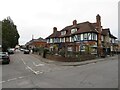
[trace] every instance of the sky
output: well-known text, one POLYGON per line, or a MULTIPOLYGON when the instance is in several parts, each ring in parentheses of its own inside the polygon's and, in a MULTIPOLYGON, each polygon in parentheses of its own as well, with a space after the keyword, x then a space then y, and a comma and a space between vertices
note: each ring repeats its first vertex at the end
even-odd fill
POLYGON ((69 25, 72 25, 73 20, 75 20, 76 19, 78 23, 80 23, 88 21, 92 23, 96 22, 96 16, 98 13, 101 17, 101 23, 104 29, 105 28, 110 28, 111 33, 117 37, 118 37, 118 1, 120 0, 0 0, 0 20, 2 20, 7 17, 10 16, 14 23, 17 27, 18 33, 20 34, 19 43, 20 45, 24 45, 24 44, 32 39, 32 34, 33 36, 33 38, 36 39, 40 37, 45 38, 49 36, 53 31, 53 27, 57 27, 58 31, 69 25))

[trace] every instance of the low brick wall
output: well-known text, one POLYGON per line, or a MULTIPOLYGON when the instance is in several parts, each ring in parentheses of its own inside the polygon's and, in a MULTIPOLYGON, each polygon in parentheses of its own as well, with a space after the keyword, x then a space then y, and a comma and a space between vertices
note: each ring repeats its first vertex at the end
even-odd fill
POLYGON ((75 62, 82 61, 95 59, 97 57, 94 55, 88 55, 90 54, 86 55, 81 55, 78 57, 64 57, 57 55, 51 55, 47 54, 46 57, 48 59, 57 61, 68 62, 75 62))

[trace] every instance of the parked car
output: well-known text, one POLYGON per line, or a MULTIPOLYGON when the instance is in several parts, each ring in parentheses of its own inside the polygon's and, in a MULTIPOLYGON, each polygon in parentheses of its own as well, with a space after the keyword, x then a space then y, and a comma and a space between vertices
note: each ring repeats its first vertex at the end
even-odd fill
POLYGON ((24 54, 29 54, 31 52, 27 49, 25 49, 24 52, 24 54))
POLYGON ((6 51, 8 51, 8 54, 14 54, 15 49, 14 48, 10 48, 6 51))
POLYGON ((21 47, 20 51, 24 51, 23 47, 22 49, 21 47))
POLYGON ((0 52, 0 64, 9 64, 10 62, 10 58, 7 52, 0 52))

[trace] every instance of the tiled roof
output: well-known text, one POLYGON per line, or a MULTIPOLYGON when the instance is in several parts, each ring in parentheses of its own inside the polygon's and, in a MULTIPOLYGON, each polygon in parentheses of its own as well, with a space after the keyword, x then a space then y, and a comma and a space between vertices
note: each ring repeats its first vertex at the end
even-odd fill
POLYGON ((51 35, 46 38, 46 39, 49 38, 54 38, 60 36, 60 31, 55 32, 57 33, 52 33, 51 35))
POLYGON ((33 43, 34 42, 46 42, 46 40, 40 37, 41 38, 35 39, 33 39, 26 43, 26 45, 29 45, 33 43))
POLYGON ((93 32, 97 33, 97 29, 96 31, 94 24, 89 22, 86 22, 78 24, 78 31, 73 34, 76 34, 88 32, 93 32))
POLYGON ((113 38, 117 39, 117 37, 116 37, 111 34, 110 33, 110 37, 113 38))
MULTIPOLYGON (((56 32, 51 34, 51 35, 46 38, 46 39, 49 38, 63 37, 66 37, 71 36, 77 34, 88 32, 91 32, 98 33, 96 26, 96 23, 91 23, 87 21, 86 22, 75 24, 77 25, 71 25, 67 26, 61 30, 60 31, 56 31, 56 32), (75 33, 71 34, 71 29, 74 29, 72 28, 77 28, 77 31, 75 33), (66 34, 65 35, 61 35, 62 30, 63 31, 66 31, 66 34)), ((101 34, 106 36, 107 35, 108 35, 109 33, 110 37, 117 39, 117 38, 110 33, 110 29, 108 28, 104 29, 103 28, 101 34)), ((101 27, 102 27, 102 26, 101 25, 101 27)))
POLYGON ((118 38, 111 34, 111 33, 109 28, 106 29, 102 29, 102 30, 101 34, 106 36, 107 35, 109 34, 111 38, 113 38, 117 39, 118 38))
POLYGON ((88 22, 79 23, 75 25, 73 25, 67 26, 60 31, 55 32, 57 33, 52 33, 51 35, 46 38, 46 39, 49 38, 61 37, 65 37, 70 36, 76 34, 87 32, 93 32, 98 33, 96 29, 95 30, 96 26, 96 23, 91 23, 87 21, 88 22), (71 33, 71 29, 74 29, 72 28, 77 28, 77 32, 76 32, 72 34, 71 33), (63 31, 66 31, 66 34, 64 35, 59 34, 63 31))
POLYGON ((107 36, 105 35, 110 34, 110 32, 109 28, 105 29, 102 29, 102 30, 101 34, 107 36))

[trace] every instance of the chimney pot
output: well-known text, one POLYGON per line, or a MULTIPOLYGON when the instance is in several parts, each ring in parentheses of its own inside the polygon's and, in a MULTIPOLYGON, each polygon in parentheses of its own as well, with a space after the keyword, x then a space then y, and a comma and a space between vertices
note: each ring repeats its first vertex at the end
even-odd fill
POLYGON ((73 23, 73 25, 77 25, 77 20, 74 20, 73 23))
POLYGON ((56 33, 57 31, 57 27, 54 27, 53 29, 53 33, 56 33))

